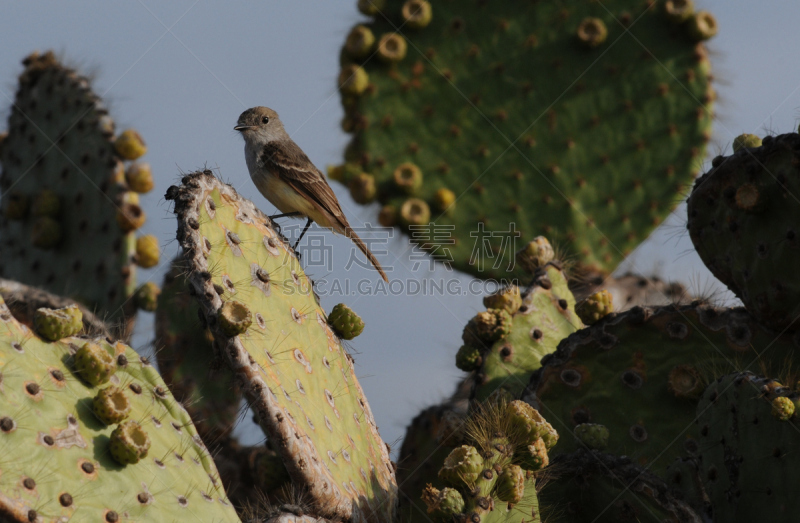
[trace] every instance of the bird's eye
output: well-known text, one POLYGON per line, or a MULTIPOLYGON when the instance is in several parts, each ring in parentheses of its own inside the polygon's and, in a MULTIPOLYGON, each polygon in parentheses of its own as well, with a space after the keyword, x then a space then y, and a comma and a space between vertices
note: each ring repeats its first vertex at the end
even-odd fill
POLYGON ((267 124, 269 121, 269 117, 265 116, 262 119, 262 123, 265 124, 267 124))

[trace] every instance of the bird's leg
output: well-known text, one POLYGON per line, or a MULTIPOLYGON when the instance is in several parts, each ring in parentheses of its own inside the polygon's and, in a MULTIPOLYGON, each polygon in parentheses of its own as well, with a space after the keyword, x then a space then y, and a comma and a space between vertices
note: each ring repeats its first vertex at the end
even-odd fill
MULTIPOLYGON (((293 248, 295 250, 296 250, 298 245, 305 233, 306 233, 312 222, 312 218, 308 218, 305 226, 303 230, 297 240, 293 248)), ((298 257, 299 259, 299 254, 298 257)))
POLYGON ((285 213, 269 216, 269 220, 273 221, 279 218, 300 216, 303 213, 297 212, 291 212, 289 213, 285 213))

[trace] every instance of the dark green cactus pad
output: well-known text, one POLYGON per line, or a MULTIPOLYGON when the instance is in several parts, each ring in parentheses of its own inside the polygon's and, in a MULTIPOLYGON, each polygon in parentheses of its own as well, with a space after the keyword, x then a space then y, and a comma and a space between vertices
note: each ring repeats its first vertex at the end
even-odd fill
POLYGON ((542 506, 546 508, 545 517, 549 515, 561 523, 617 523, 621 522, 658 523, 668 522, 698 523, 702 521, 692 507, 671 492, 667 484, 660 478, 634 463, 627 457, 620 457, 595 451, 580 450, 573 453, 554 457, 551 465, 552 476, 539 494, 542 506))
POLYGON ((555 350, 561 340, 584 326, 574 312, 575 300, 567 285, 567 278, 558 265, 548 264, 524 294, 521 307, 515 312, 509 334, 484 351, 482 367, 473 376, 475 385, 473 397, 481 402, 500 388, 511 398, 517 398, 528 383, 533 372, 540 368, 540 359, 555 350))
POLYGON ((135 238, 132 232, 120 229, 117 216, 121 208, 143 220, 144 216, 137 204, 138 194, 129 192, 125 183, 123 161, 115 152, 113 140, 114 124, 101 100, 91 89, 88 79, 58 62, 51 51, 41 55, 34 53, 23 61, 25 66, 8 120, 8 134, 0 148, 2 199, 0 203, 0 242, 6 255, 0 265, 0 275, 79 301, 94 311, 103 311, 103 318, 115 327, 115 335, 125 338, 130 332, 136 308, 130 297, 135 289, 135 238), (27 207, 18 205, 22 201, 30 202, 27 207))
POLYGON ((800 443, 800 427, 797 416, 785 421, 777 420, 772 412, 772 400, 787 397, 796 405, 800 399, 799 394, 772 380, 761 378, 749 373, 727 375, 712 383, 705 392, 697 405, 698 425, 700 432, 700 478, 711 501, 713 509, 713 520, 735 523, 757 521, 794 521, 800 508, 796 487, 800 470, 797 453, 800 443))
POLYGON ((564 436, 555 451, 562 453, 584 447, 570 435, 575 426, 584 423, 603 424, 609 431, 607 452, 631 457, 638 465, 645 465, 658 475, 677 457, 697 450, 699 433, 694 423, 696 402, 707 382, 722 373, 745 369, 763 369, 776 373, 800 354, 796 341, 788 336, 778 337, 760 328, 743 309, 716 309, 707 305, 693 305, 647 309, 638 307, 622 313, 613 313, 591 327, 581 330, 562 341, 557 351, 543 359, 542 368, 534 373, 523 397, 542 412, 564 436))
POLYGON ((137 463, 123 466, 113 460, 109 450, 110 437, 117 425, 104 425, 93 413, 93 399, 100 389, 88 385, 75 374, 73 353, 89 340, 73 337, 54 342, 43 342, 25 326, 15 320, 4 303, 0 302, 0 371, 2 375, 2 393, 0 397, 0 443, 5 452, 0 479, 0 519, 19 523, 75 521, 127 521, 150 522, 179 521, 235 522, 239 521, 223 490, 213 461, 186 412, 172 396, 154 368, 122 342, 111 343, 102 338, 93 341, 114 357, 117 369, 110 383, 123 389, 131 408, 129 418, 138 422, 147 433, 151 443, 147 456, 137 463))
POLYGON ((800 314, 800 281, 795 276, 794 265, 800 251, 800 226, 798 222, 798 201, 800 197, 800 135, 792 133, 764 138, 762 147, 740 149, 730 156, 714 158, 712 169, 699 178, 688 201, 688 229, 698 254, 712 273, 738 296, 752 315, 765 325, 778 330, 800 328, 796 320, 800 314))
POLYGON ((180 257, 173 260, 170 270, 165 276, 155 318, 157 357, 158 367, 164 379, 177 399, 186 407, 204 440, 215 441, 226 438, 233 429, 236 423, 242 398, 234 386, 233 374, 222 361, 222 357, 215 352, 211 333, 199 318, 199 307, 189 293, 189 288, 186 278, 186 264, 180 257))
MULTIPOLYGON (((436 2, 429 26, 416 30, 402 24, 402 0, 389 0, 366 25, 377 40, 398 29, 408 42, 405 59, 388 63, 370 54, 368 59, 354 59, 344 49, 341 56, 343 69, 360 62, 369 79, 361 92, 343 88, 344 129, 355 134, 344 156, 376 178, 379 202, 399 209, 410 195, 393 181, 396 168, 407 162, 421 169, 423 181, 413 196, 428 202, 434 224, 455 227, 456 245, 448 245, 456 268, 483 278, 506 276, 506 268, 470 261, 477 240, 468 234, 476 231, 476 220, 483 223, 485 231, 508 231, 512 222, 521 234, 520 244, 543 234, 575 256, 583 266, 609 272, 671 212, 700 168, 711 132, 713 93, 707 49, 690 34, 691 20, 680 25, 669 20, 654 1, 616 0, 603 3, 570 1, 436 2), (577 30, 588 17, 598 18, 607 29, 606 41, 590 49, 580 43, 577 30), (459 198, 448 212, 437 209, 436 192, 445 187, 459 198)), ((495 252, 503 252, 508 236, 486 236, 495 252)), ((420 242, 436 249, 443 246, 430 237, 420 242)), ((347 168, 339 174, 344 185, 350 182, 347 168)), ((347 69, 340 81, 356 76, 347 69)))
POLYGON ((184 176, 181 188, 173 186, 167 191, 167 198, 175 201, 175 211, 178 217, 178 238, 189 266, 188 281, 200 304, 203 315, 267 437, 281 456, 295 484, 308 489, 317 516, 389 521, 396 501, 396 485, 392 465, 354 371, 352 359, 325 321, 325 315, 294 253, 272 228, 269 219, 249 201, 240 197, 232 187, 219 181, 209 170, 184 176), (236 301, 245 306, 252 316, 252 324, 244 334, 228 338, 219 326, 218 314, 225 304, 236 301))

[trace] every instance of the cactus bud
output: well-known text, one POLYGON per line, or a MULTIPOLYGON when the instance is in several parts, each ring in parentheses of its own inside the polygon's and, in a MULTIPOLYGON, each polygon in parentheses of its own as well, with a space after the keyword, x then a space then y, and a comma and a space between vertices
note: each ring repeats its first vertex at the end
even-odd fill
POLYGON ((374 200, 377 193, 377 190, 374 176, 366 173, 359 173, 351 179, 348 185, 352 197, 358 204, 366 204, 374 200))
POLYGON ((575 426, 574 433, 577 439, 587 447, 593 450, 603 450, 608 446, 609 432, 608 428, 603 425, 597 424, 586 423, 575 426))
POLYGON ((772 401, 772 415, 780 421, 787 421, 795 414, 795 404, 787 397, 780 396, 774 398, 772 401))
POLYGON ((690 18, 688 23, 690 36, 699 41, 707 40, 715 36, 718 30, 718 26, 715 17, 707 11, 700 11, 690 18))
POLYGON ((734 139, 732 147, 734 152, 736 152, 740 149, 745 148, 751 148, 760 147, 762 144, 762 139, 756 135, 752 134, 746 134, 746 133, 738 136, 734 139))
POLYGON ((118 208, 116 217, 118 225, 123 232, 127 233, 135 230, 141 227, 144 223, 146 219, 145 213, 138 204, 127 202, 123 202, 121 206, 118 208))
POLYGON ((510 331, 512 322, 512 318, 506 310, 502 309, 489 309, 486 311, 479 313, 468 322, 462 334, 462 339, 465 344, 478 346, 489 345, 496 341, 505 337, 510 331))
POLYGON ((497 479, 496 492, 497 497, 502 501, 513 504, 519 503, 523 497, 524 493, 525 474, 520 466, 512 464, 505 467, 499 475, 497 479))
POLYGON ((399 62, 406 56, 407 50, 407 43, 404 37, 397 33, 391 32, 383 35, 378 42, 378 49, 377 53, 379 58, 385 62, 399 62))
POLYGON ((158 238, 153 235, 146 235, 138 238, 136 242, 136 255, 135 260, 138 266, 145 268, 150 268, 157 265, 159 263, 160 255, 160 250, 158 238))
POLYGON ((549 262, 553 260, 554 256, 554 251, 548 240, 542 236, 538 236, 519 251, 516 254, 516 262, 522 266, 527 272, 532 273, 537 269, 541 268, 549 262))
POLYGON ((140 162, 134 162, 125 170, 125 179, 130 190, 139 193, 146 193, 152 190, 154 186, 154 180, 152 174, 150 165, 148 163, 140 162))
POLYGON ((154 312, 157 308, 159 295, 161 294, 161 290, 159 286, 153 282, 146 282, 137 289, 135 293, 135 300, 137 308, 149 312, 154 312))
POLYGON ((433 194, 433 204, 435 209, 440 212, 450 215, 455 211, 456 201, 456 196, 454 192, 446 188, 440 188, 433 194))
POLYGON ((423 179, 421 170, 414 163, 407 162, 398 166, 393 173, 393 179, 396 186, 403 192, 410 195, 415 193, 422 184, 423 179))
POLYGON ((506 415, 515 434, 519 434, 523 441, 529 445, 533 445, 541 437, 547 449, 552 448, 558 440, 558 434, 548 422, 542 417, 538 411, 525 402, 520 400, 515 400, 506 405, 506 415))
POLYGON ((414 29, 420 29, 426 27, 430 22, 432 18, 432 11, 431 4, 425 0, 407 0, 403 6, 401 11, 405 25, 414 29))
POLYGON ((359 95, 365 91, 369 84, 369 77, 365 70, 359 66, 355 65, 351 65, 343 68, 338 79, 340 89, 346 94, 359 95))
POLYGON ((489 309, 503 309, 510 314, 515 314, 522 304, 522 299, 518 285, 509 285, 499 290, 493 294, 483 298, 483 304, 489 309))
POLYGON ((364 322, 357 314, 344 304, 341 303, 336 305, 328 316, 328 323, 337 335, 341 338, 346 340, 350 340, 356 337, 362 333, 364 328, 364 322))
POLYGON ((445 488, 440 491, 428 483, 423 491, 422 498, 427 508, 427 512, 435 522, 447 522, 454 521, 454 516, 462 513, 465 505, 464 501, 460 493, 456 489, 450 488, 445 488))
POLYGON ((576 306, 575 311, 583 323, 587 325, 591 325, 595 323, 605 316, 613 312, 612 295, 606 290, 601 290, 591 295, 582 301, 576 306))
POLYGON ((445 458, 444 463, 438 474, 439 478, 447 483, 456 487, 473 484, 479 477, 483 469, 483 459, 475 448, 466 444, 456 448, 445 458))
POLYGON ((362 25, 358 25, 352 29, 348 35, 344 46, 346 51, 352 58, 357 59, 365 58, 373 49, 375 42, 375 37, 371 30, 367 27, 362 25))
POLYGON ((426 202, 418 198, 410 198, 402 204, 400 211, 400 218, 405 225, 422 225, 430 223, 430 209, 426 202))
POLYGON ((132 129, 127 129, 120 134, 115 141, 114 146, 115 150, 119 156, 126 160, 135 160, 145 154, 147 150, 146 144, 138 132, 132 129))
POLYGON ((663 12, 669 20, 675 23, 682 23, 688 20, 694 13, 694 6, 692 0, 666 0, 663 4, 663 12))
POLYGON ((466 372, 470 372, 478 369, 482 363, 482 357, 479 349, 470 345, 462 345, 456 355, 456 367, 466 372))
POLYGON ((592 48, 596 47, 603 43, 606 40, 608 32, 606 26, 602 20, 598 18, 592 18, 590 17, 583 20, 578 27, 577 32, 577 36, 581 43, 587 47, 592 48))

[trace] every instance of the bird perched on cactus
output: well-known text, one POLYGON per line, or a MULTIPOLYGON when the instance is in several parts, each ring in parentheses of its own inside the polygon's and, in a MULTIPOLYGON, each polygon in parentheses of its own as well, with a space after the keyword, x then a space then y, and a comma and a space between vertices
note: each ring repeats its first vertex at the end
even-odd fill
POLYGON ((244 136, 246 162, 252 179, 261 194, 277 207, 281 214, 270 217, 275 218, 287 216, 308 218, 306 224, 296 243, 295 248, 313 221, 322 226, 343 234, 352 240, 378 271, 384 280, 389 281, 380 264, 349 224, 336 197, 322 172, 316 168, 307 156, 286 132, 276 112, 266 107, 255 107, 242 112, 234 129, 244 136))

